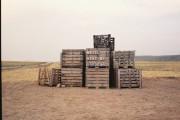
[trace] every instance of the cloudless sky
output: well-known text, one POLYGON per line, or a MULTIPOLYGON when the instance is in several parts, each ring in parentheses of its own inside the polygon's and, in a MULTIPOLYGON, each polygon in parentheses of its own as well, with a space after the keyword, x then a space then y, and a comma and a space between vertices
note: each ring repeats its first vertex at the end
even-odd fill
POLYGON ((62 49, 77 49, 93 48, 93 34, 111 34, 115 39, 115 50, 136 50, 136 55, 161 55, 180 54, 180 0, 2 0, 2 29, 2 60, 20 60, 55 61, 59 61, 60 53, 62 49))

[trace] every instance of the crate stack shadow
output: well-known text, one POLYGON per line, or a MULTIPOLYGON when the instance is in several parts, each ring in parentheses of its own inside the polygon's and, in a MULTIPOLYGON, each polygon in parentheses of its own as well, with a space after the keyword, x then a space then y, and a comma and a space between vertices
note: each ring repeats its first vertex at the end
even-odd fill
POLYGON ((61 59, 61 86, 70 87, 83 87, 84 85, 84 59, 85 61, 84 57, 85 53, 84 49, 64 49, 62 50, 61 59))

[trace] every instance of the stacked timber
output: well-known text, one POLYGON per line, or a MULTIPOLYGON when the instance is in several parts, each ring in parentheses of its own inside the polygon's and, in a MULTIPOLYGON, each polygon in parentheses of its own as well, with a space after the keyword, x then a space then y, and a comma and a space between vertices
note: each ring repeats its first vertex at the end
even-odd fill
POLYGON ((134 61, 135 55, 135 51, 115 51, 114 56, 114 68, 134 68, 135 66, 135 59, 134 61))
POLYGON ((116 69, 115 73, 116 72, 115 76, 116 74, 116 82, 117 88, 141 88, 142 86, 142 74, 141 70, 140 70, 133 68, 124 69, 120 68, 122 69, 116 69))
POLYGON ((114 41, 115 40, 112 36, 111 38, 111 34, 106 34, 108 35, 95 35, 93 36, 94 42, 94 48, 110 48, 111 51, 115 50, 114 49, 114 44, 115 46, 114 41))
POLYGON ((110 54, 109 48, 87 48, 86 51, 86 87, 91 88, 109 88, 109 62, 110 64, 109 57, 109 52, 110 54))
POLYGON ((84 70, 84 63, 85 51, 82 49, 64 49, 63 51, 62 49, 61 60, 61 64, 62 64, 61 71, 62 75, 61 73, 61 85, 68 87, 81 87, 83 86, 84 70))

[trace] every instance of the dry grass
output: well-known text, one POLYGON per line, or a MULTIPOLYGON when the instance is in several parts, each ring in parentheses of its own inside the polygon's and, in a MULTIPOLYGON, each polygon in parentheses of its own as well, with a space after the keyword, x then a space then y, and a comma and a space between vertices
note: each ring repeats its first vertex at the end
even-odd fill
POLYGON ((142 69, 143 71, 143 77, 180 77, 180 61, 170 61, 166 62, 160 61, 137 61, 136 63, 136 67, 142 69))
POLYGON ((19 68, 35 67, 38 67, 39 65, 48 64, 45 62, 32 62, 28 61, 30 62, 22 61, 2 61, 2 70, 11 70, 19 68))
MULTIPOLYGON (((37 81, 38 77, 38 73, 39 67, 35 66, 33 67, 25 66, 27 67, 23 67, 19 69, 9 70, 2 71, 2 78, 3 82, 5 80, 7 81, 8 80, 12 82, 15 81, 37 81)), ((59 64, 57 63, 50 63, 49 65, 48 63, 48 67, 49 69, 54 68, 59 68, 59 64)))

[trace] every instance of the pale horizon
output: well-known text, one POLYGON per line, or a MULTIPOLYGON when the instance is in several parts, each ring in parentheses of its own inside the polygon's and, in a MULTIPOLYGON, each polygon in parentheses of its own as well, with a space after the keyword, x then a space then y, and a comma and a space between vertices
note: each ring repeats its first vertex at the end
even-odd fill
POLYGON ((75 0, 77 1, 69 0, 15 0, 17 1, 9 0, 2 0, 1 8, 2 12, 2 29, 1 33, 2 37, 2 61, 6 60, 10 61, 14 60, 21 61, 60 61, 60 53, 62 49, 78 49, 93 48, 93 34, 111 34, 111 36, 115 37, 115 50, 136 50, 136 56, 149 55, 155 56, 164 55, 180 55, 180 0, 150 0, 152 1, 144 0, 139 1, 135 0, 75 0))

